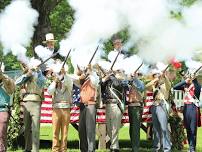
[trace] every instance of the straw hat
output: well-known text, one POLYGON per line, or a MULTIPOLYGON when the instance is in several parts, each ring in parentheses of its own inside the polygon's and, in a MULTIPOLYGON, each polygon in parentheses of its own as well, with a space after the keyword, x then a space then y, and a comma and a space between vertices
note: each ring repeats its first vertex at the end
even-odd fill
POLYGON ((55 42, 58 41, 54 39, 54 37, 53 33, 47 33, 45 36, 46 40, 44 41, 42 42, 44 43, 51 42, 55 42))

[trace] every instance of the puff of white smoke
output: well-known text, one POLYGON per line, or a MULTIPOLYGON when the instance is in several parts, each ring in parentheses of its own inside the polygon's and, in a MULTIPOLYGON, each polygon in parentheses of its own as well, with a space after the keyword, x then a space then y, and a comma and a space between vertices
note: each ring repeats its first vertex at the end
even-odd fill
POLYGON ((150 69, 149 70, 149 65, 145 64, 143 64, 139 70, 137 72, 141 73, 145 75, 147 75, 148 74, 150 69))
POLYGON ((134 73, 137 69, 142 63, 143 62, 141 58, 139 56, 135 55, 132 56, 128 58, 125 58, 120 65, 121 65, 121 69, 124 69, 125 73, 128 74, 134 73))
POLYGON ((167 17, 169 16, 169 11, 167 7, 168 4, 166 0, 114 0, 107 1, 107 0, 98 1, 92 0, 86 0, 85 2, 81 0, 76 1, 70 0, 69 2, 71 6, 75 11, 75 21, 71 31, 67 36, 67 40, 66 40, 61 43, 63 47, 67 49, 69 47, 78 48, 78 47, 82 48, 83 46, 95 44, 100 38, 104 39, 109 39, 113 34, 118 32, 127 27, 129 28, 130 39, 128 43, 130 46, 141 39, 145 37, 149 37, 150 33, 155 29, 157 25, 161 22, 167 17))
POLYGON ((29 64, 26 65, 30 68, 35 68, 42 62, 40 60, 36 59, 33 57, 29 59, 29 64))
POLYGON ((102 68, 106 70, 110 70, 110 67, 112 63, 104 60, 99 60, 98 63, 102 68))
MULTIPOLYGON (((72 52, 71 53, 71 61, 74 68, 75 69, 77 69, 77 64, 80 68, 84 69, 83 68, 87 66, 97 46, 98 45, 89 45, 91 46, 86 46, 81 48, 77 48, 79 49, 72 52)), ((100 48, 98 48, 98 50, 93 59, 91 64, 95 64, 98 63, 99 60, 103 50, 100 48)))
POLYGON ((26 64, 29 64, 29 59, 26 55, 26 51, 27 51, 23 46, 16 44, 17 45, 13 45, 11 48, 12 52, 13 55, 17 56, 17 59, 22 62, 26 64))
POLYGON ((50 67, 53 71, 55 73, 59 73, 61 69, 63 62, 62 64, 61 60, 56 60, 50 67))
POLYGON ((162 62, 157 62, 156 65, 157 69, 161 71, 164 71, 168 65, 167 65, 162 62))
POLYGON ((32 8, 30 2, 27 0, 16 0, 11 2, 11 4, 7 6, 0 16, 0 40, 3 46, 4 50, 4 54, 6 54, 11 51, 17 56, 26 52, 21 52, 21 49, 15 49, 16 44, 17 45, 23 47, 24 47, 28 46, 30 42, 33 35, 34 29, 34 25, 38 24, 37 23, 38 14, 37 11, 32 8))
POLYGON ((100 1, 90 0, 84 0, 86 1, 81 0, 73 1, 75 0, 72 0, 68 1, 71 6, 75 11, 75 21, 70 32, 67 36, 69 43, 73 49, 74 48, 81 47, 94 44, 101 39, 105 40, 112 36, 115 32, 116 33, 122 29, 126 26, 125 23, 126 23, 123 19, 125 18, 121 17, 121 14, 117 11, 118 5, 116 4, 118 4, 117 0, 110 0, 112 1, 104 0, 100 1))
MULTIPOLYGON (((64 57, 67 55, 69 50, 73 48, 71 45, 71 43, 67 38, 66 40, 62 40, 60 43, 60 45, 59 54, 64 57)), ((71 54, 70 55, 71 57, 71 54)))
POLYGON ((202 23, 202 21, 198 18, 201 18, 202 16, 202 2, 200 1, 196 2, 190 7, 187 7, 183 9, 182 13, 185 23, 186 21, 187 26, 192 28, 195 29, 193 28, 197 28, 201 27, 202 23))
MULTIPOLYGON (((54 73, 58 74, 61 70, 63 63, 61 60, 58 59, 53 62, 47 65, 47 67, 53 71, 54 73)), ((65 71, 68 71, 68 66, 66 63, 64 66, 65 71)))
POLYGON ((43 61, 45 60, 53 54, 54 53, 47 48, 42 46, 43 45, 39 45, 35 47, 35 52, 39 58, 40 57, 43 61))
MULTIPOLYGON (((123 54, 119 54, 119 55, 114 65, 113 70, 123 70, 124 69, 123 65, 124 55, 123 54)), ((111 51, 110 53, 109 51, 108 58, 111 62, 112 63, 113 63, 118 53, 118 51, 111 51)))
POLYGON ((151 35, 149 39, 148 39, 143 43, 138 45, 140 51, 139 54, 143 59, 149 62, 154 63, 157 61, 169 61, 171 58, 176 57, 181 60, 187 59, 189 57, 193 54, 193 47, 191 43, 190 45, 190 41, 191 39, 189 37, 191 33, 191 31, 187 30, 187 29, 184 24, 180 22, 173 19, 167 19, 156 28, 151 35))
POLYGON ((168 4, 166 0, 128 0, 123 2, 121 6, 125 6, 124 8, 120 7, 124 12, 126 17, 127 17, 129 28, 129 33, 131 38, 130 41, 132 41, 134 43, 139 39, 140 39, 144 36, 148 37, 153 30, 159 23, 160 22, 161 22, 168 16, 169 12, 167 6, 168 4))
POLYGON ((201 66, 202 66, 202 63, 197 61, 195 61, 191 59, 186 61, 185 60, 185 64, 187 68, 191 71, 195 71, 196 70, 201 66))
POLYGON ((160 23, 157 27, 151 34, 151 38, 146 40, 146 42, 141 45, 139 45, 140 51, 140 56, 145 58, 144 59, 152 62, 159 61, 168 60, 173 57, 175 57, 179 59, 180 60, 185 60, 189 59, 193 56, 195 51, 201 49, 202 47, 202 21, 198 20, 202 17, 202 3, 200 2, 199 2, 188 8, 184 8, 182 11, 183 20, 179 21, 175 19, 165 19, 165 21, 160 23))
POLYGON ((88 0, 84 1, 80 0, 75 1, 73 0, 68 1, 75 11, 75 21, 71 31, 67 36, 68 38, 66 44, 76 48, 94 44, 99 38, 106 39, 111 38, 111 35, 125 28, 129 29, 130 38, 128 42, 128 46, 136 45, 140 51, 139 56, 150 63, 154 63, 157 61, 167 61, 171 58, 176 57, 181 60, 190 58, 195 50, 201 49, 202 41, 201 34, 202 36, 202 21, 198 21, 202 16, 202 7, 201 2, 195 3, 191 8, 182 8, 179 4, 179 0, 175 2, 164 0, 109 0, 111 1, 104 0, 100 1, 92 0, 88 0), (181 11, 184 19, 179 21, 170 17, 170 10, 181 11))

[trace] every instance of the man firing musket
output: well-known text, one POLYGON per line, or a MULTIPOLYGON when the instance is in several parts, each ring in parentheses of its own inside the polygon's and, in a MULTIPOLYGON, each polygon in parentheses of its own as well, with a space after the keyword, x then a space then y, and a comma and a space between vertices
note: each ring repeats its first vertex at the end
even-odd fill
MULTIPOLYGON (((39 138, 40 132, 40 120, 41 106, 43 89, 45 84, 46 79, 43 75, 41 69, 40 71, 40 67, 52 58, 56 56, 58 54, 56 53, 55 53, 41 63, 35 66, 29 67, 25 67, 26 70, 25 73, 16 80, 16 85, 23 86, 23 91, 25 92, 22 92, 23 97, 22 101, 24 102, 24 107, 25 107, 24 111, 24 115, 25 135, 25 151, 39 151, 39 146, 40 142, 39 138), (32 139, 32 142, 30 142, 30 139, 32 139)), ((46 35, 46 43, 51 42, 55 42, 54 38, 52 34, 48 34, 50 36, 46 35)))
POLYGON ((67 149, 67 145, 68 129, 70 121, 70 108, 72 101, 72 97, 73 81, 70 76, 69 76, 67 71, 65 71, 65 67, 66 61, 67 61, 72 49, 70 49, 63 62, 61 68, 57 73, 53 71, 53 81, 48 85, 47 90, 48 94, 52 95, 52 104, 53 109, 52 114, 53 134, 52 151, 66 151, 67 149), (62 130, 61 132, 59 131, 62 130))
POLYGON ((138 70, 142 67, 143 63, 143 61, 138 67, 131 75, 129 78, 129 80, 127 88, 128 92, 127 96, 128 100, 127 99, 128 105, 128 113, 130 125, 130 130, 129 135, 130 133, 130 138, 132 146, 132 151, 138 151, 140 144, 140 136, 141 120, 143 108, 143 96, 142 94, 145 89, 145 86, 143 82, 139 79, 138 78, 137 74, 138 70))
POLYGON ((98 50, 99 46, 98 44, 89 62, 88 63, 88 67, 83 71, 78 67, 78 72, 80 84, 81 85, 80 90, 80 97, 81 101, 80 106, 79 127, 80 151, 90 151, 94 152, 96 147, 96 143, 95 142, 96 138, 95 134, 96 130, 96 103, 99 102, 100 98, 100 93, 99 78, 96 73, 93 65, 92 67, 91 64, 98 50))
POLYGON ((184 105, 183 110, 184 122, 187 133, 187 137, 189 142, 189 151, 193 152, 196 151, 196 145, 197 131, 197 127, 200 127, 201 125, 200 112, 199 101, 201 90, 201 86, 198 81, 196 77, 197 72, 202 68, 202 66, 199 67, 199 68, 192 73, 187 72, 187 73, 184 78, 186 79, 184 80, 183 80, 177 84, 172 88, 175 90, 180 90, 184 91, 184 105))
POLYGON ((111 152, 118 152, 119 150, 119 142, 117 137, 118 135, 119 130, 121 126, 121 121, 124 111, 124 101, 123 103, 124 98, 125 86, 127 86, 123 83, 125 78, 125 74, 120 70, 114 71, 116 72, 111 73, 115 64, 116 63, 119 56, 122 52, 121 50, 122 46, 122 45, 118 39, 113 39, 114 49, 116 50, 117 54, 109 70, 109 74, 103 74, 105 75, 102 79, 102 84, 101 82, 102 90, 102 99, 106 104, 106 115, 107 129, 107 133, 110 137, 111 144, 110 147, 111 152))

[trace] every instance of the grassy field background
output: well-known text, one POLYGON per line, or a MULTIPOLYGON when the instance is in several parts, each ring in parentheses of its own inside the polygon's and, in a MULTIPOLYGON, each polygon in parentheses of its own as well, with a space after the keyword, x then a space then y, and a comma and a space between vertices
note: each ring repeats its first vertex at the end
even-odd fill
MULTIPOLYGON (((40 148, 40 152, 49 152, 51 151, 52 139, 52 130, 51 126, 42 126, 41 128, 40 135, 41 143, 40 148)), ((78 147, 79 149, 79 142, 78 133, 70 124, 69 128, 68 141, 68 151, 71 152, 79 152, 78 147)), ((129 128, 128 126, 127 126, 125 126, 121 128, 120 133, 119 135, 121 152, 129 152, 130 150, 129 128)), ((151 152, 152 143, 151 142, 146 140, 146 135, 141 129, 141 147, 140 152, 151 152)), ((202 143, 201 145, 202 137, 202 128, 200 128, 198 129, 197 148, 197 152, 202 152, 202 143)), ((187 152, 187 146, 186 144, 184 150, 180 151, 172 151, 175 152, 187 152)), ((96 152, 109 152, 109 150, 96 150, 96 152)), ((20 150, 16 150, 14 151, 21 152, 22 152, 21 148, 18 149, 20 150)), ((13 150, 9 150, 9 152, 13 151, 13 150)), ((98 145, 98 142, 97 143, 98 145)))

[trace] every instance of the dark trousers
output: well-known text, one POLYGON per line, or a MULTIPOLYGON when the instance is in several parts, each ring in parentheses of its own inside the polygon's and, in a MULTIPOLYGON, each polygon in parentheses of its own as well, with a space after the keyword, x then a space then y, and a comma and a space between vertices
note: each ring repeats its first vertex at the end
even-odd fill
POLYGON ((188 139, 190 152, 191 152, 195 151, 196 143, 197 127, 197 116, 198 112, 197 107, 193 104, 185 104, 183 112, 184 118, 184 122, 187 133, 187 137, 188 139))
POLYGON ((96 106, 94 105, 90 105, 86 106, 82 104, 80 106, 79 126, 79 130, 80 148, 81 152, 93 152, 95 151, 96 131, 96 106))
POLYGON ((140 135, 141 121, 142 107, 138 106, 130 106, 128 107, 128 111, 130 126, 129 131, 131 144, 132 148, 132 152, 137 152, 139 151, 140 139, 140 135))
POLYGON ((0 112, 0 152, 6 152, 7 142, 7 129, 9 117, 9 113, 7 112, 0 112))

